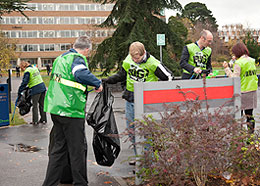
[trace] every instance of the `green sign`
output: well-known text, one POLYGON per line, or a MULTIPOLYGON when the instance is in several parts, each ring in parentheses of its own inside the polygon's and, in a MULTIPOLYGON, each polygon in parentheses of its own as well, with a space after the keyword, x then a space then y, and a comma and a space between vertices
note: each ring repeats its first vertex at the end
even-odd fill
POLYGON ((157 46, 165 46, 165 34, 157 34, 157 46))

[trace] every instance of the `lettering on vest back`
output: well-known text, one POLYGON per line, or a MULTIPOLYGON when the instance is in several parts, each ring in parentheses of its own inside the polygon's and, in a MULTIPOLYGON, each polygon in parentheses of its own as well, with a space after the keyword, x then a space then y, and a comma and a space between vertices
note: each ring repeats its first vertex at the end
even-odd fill
POLYGON ((248 70, 247 72, 246 70, 244 77, 246 77, 256 75, 256 70, 248 70))

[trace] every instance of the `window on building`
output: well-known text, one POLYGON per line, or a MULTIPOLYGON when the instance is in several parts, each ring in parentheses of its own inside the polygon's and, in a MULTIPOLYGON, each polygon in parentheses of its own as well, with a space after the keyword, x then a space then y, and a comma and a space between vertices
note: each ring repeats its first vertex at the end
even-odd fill
POLYGON ((39 38, 43 38, 44 32, 45 31, 38 31, 38 34, 39 38))
POLYGON ((38 24, 43 24, 43 19, 44 18, 40 17, 38 19, 38 24))
POLYGON ((19 44, 17 45, 16 46, 16 52, 20 52, 23 51, 23 46, 19 44))
POLYGON ((23 45, 22 51, 28 51, 28 46, 27 45, 23 45))
POLYGON ((16 31, 11 31, 10 37, 12 38, 16 38, 16 31))
POLYGON ((60 32, 60 36, 66 38, 71 37, 71 33, 70 30, 64 30, 60 32))
POLYGON ((41 3, 37 3, 37 9, 38 11, 42 11, 43 9, 43 5, 41 3))
POLYGON ((75 4, 69 4, 69 10, 71 11, 75 11, 76 9, 75 4))
POLYGON ((54 44, 51 44, 49 45, 50 51, 54 51, 54 44))
MULTIPOLYGON (((3 31, 3 32, 6 38, 7 36, 9 39, 10 35, 10 32, 6 31, 3 31)), ((19 37, 20 37, 20 36, 19 35, 19 37)))
POLYGON ((85 19, 80 17, 78 19, 78 24, 85 24, 85 19))
POLYGON ((54 50, 56 51, 60 51, 60 44, 54 44, 54 50))
POLYGON ((55 59, 51 58, 53 59, 42 59, 42 67, 44 67, 48 64, 52 65, 55 59))
POLYGON ((101 9, 101 7, 98 3, 96 6, 96 11, 100 11, 101 9))
POLYGON ((40 51, 44 51, 44 46, 45 45, 41 44, 39 46, 40 51))
POLYGON ((38 45, 28 45, 28 51, 38 51, 38 45))
POLYGON ((37 24, 37 18, 35 17, 31 17, 30 20, 30 24, 37 24))
POLYGON ((15 24, 16 17, 15 19, 15 17, 11 17, 10 20, 10 24, 15 24))
POLYGON ((106 6, 104 5, 100 5, 101 8, 100 9, 101 11, 105 11, 106 10, 106 6))
POLYGON ((50 44, 44 44, 44 51, 50 51, 50 44))
POLYGON ((2 18, 1 20, 0 18, 0 23, 3 24, 8 24, 6 21, 7 18, 2 18))
POLYGON ((75 18, 76 17, 70 17, 70 24, 77 24, 75 18))
POLYGON ((78 4, 77 6, 77 10, 80 11, 84 11, 85 10, 84 6, 85 8, 84 4, 78 4))
POLYGON ((96 22, 96 21, 95 17, 92 17, 91 20, 91 24, 95 24, 96 22))
POLYGON ((107 18, 101 18, 101 23, 103 23, 106 19, 107 18))
POLYGON ((95 37, 100 37, 101 35, 100 36, 100 31, 98 30, 96 31, 95 32, 95 37))
POLYGON ((101 24, 101 18, 99 17, 97 18, 96 19, 96 24, 101 24))
POLYGON ((88 18, 85 18, 85 24, 90 24, 90 18, 86 17, 88 18))
POLYGON ((75 30, 71 30, 71 37, 77 37, 78 36, 76 31, 75 30))
POLYGON ((55 36, 55 31, 48 31, 49 35, 50 38, 54 38, 55 36))
POLYGON ((69 11, 69 4, 60 4, 59 6, 59 10, 62 11, 69 11))
POLYGON ((90 11, 95 11, 96 9, 96 8, 95 4, 91 4, 90 7, 90 11))
POLYGON ((84 11, 90 11, 91 9, 89 4, 86 4, 84 9, 86 10, 84 11))
POLYGON ((45 17, 42 19, 43 23, 44 24, 49 24, 49 21, 47 17, 45 17))
POLYGON ((60 17, 60 24, 70 24, 70 18, 68 17, 60 17))
POLYGON ((35 10, 36 10, 37 6, 37 4, 35 3, 29 3, 28 2, 27 7, 32 8, 35 10))
POLYGON ((17 24, 22 24, 22 17, 18 17, 16 20, 17 20, 17 24))
MULTIPOLYGON (((83 36, 87 35, 88 36, 86 33, 86 31, 82 30, 80 31, 79 32, 79 36, 83 36)), ((89 32, 90 32, 90 31, 89 30, 89 32)))
POLYGON ((107 11, 112 11, 114 6, 114 4, 107 4, 107 8, 106 6, 107 10, 106 8, 107 11))

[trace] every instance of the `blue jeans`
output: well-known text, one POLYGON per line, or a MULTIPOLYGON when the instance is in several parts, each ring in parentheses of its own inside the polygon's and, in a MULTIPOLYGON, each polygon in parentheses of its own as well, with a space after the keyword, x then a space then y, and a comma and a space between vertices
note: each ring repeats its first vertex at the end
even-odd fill
POLYGON ((135 155, 137 155, 135 143, 135 136, 134 131, 135 133, 135 127, 133 123, 132 122, 134 121, 135 115, 134 107, 134 103, 126 101, 126 113, 125 111, 126 117, 126 121, 127 129, 131 130, 130 131, 129 138, 130 136, 130 141, 132 142, 134 150, 135 155))

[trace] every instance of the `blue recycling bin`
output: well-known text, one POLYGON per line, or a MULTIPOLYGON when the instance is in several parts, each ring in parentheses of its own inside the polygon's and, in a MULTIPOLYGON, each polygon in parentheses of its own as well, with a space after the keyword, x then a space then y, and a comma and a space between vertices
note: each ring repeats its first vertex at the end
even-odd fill
POLYGON ((9 125, 9 101, 8 103, 9 98, 8 89, 8 84, 0 84, 0 128, 1 126, 5 126, 9 125))

